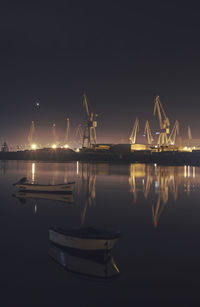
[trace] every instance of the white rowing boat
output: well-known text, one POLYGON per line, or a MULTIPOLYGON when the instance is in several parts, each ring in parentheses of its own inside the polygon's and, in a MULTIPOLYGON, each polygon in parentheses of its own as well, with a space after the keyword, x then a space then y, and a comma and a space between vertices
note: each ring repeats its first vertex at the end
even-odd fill
POLYGON ((66 183, 52 185, 48 184, 49 185, 39 184, 32 184, 28 182, 26 177, 24 177, 18 182, 12 185, 14 185, 20 191, 33 192, 42 193, 40 192, 57 193, 65 193, 67 192, 72 193, 74 189, 75 185, 75 182, 69 182, 65 184, 66 183))
POLYGON ((49 229, 49 240, 58 245, 68 248, 83 250, 88 251, 107 251, 112 249, 120 236, 120 233, 111 231, 98 229, 90 227, 86 228, 75 229, 69 230, 63 230, 55 227, 49 229))

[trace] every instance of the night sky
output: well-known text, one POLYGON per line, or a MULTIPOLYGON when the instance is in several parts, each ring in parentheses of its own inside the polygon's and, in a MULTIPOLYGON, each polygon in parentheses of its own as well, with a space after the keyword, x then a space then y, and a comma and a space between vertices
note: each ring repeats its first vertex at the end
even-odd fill
POLYGON ((153 132, 158 128, 158 118, 153 118, 153 104, 155 96, 159 95, 172 125, 177 118, 180 122, 181 135, 186 137, 187 125, 191 126, 193 137, 200 137, 200 18, 200 11, 198 2, 188 1, 187 5, 180 1, 61 1, 8 1, 1 1, 0 8, 0 99, 1 105, 0 142, 6 140, 8 144, 19 144, 27 142, 27 136, 32 120, 35 120, 37 140, 44 143, 51 142, 51 124, 56 123, 58 137, 63 140, 66 127, 66 118, 70 116, 71 126, 71 140, 74 136, 75 127, 83 120, 82 99, 82 93, 86 92, 92 110, 99 114, 97 137, 98 142, 127 142, 136 116, 140 118, 141 136, 143 132, 145 120, 149 119, 153 132), (40 102, 40 107, 36 109, 36 102, 40 102))

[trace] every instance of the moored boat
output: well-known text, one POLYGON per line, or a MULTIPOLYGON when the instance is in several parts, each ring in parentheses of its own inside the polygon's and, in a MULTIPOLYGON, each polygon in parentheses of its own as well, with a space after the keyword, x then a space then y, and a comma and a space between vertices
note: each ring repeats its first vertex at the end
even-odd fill
POLYGON ((48 184, 49 185, 41 184, 32 184, 28 182, 26 177, 23 177, 19 182, 12 184, 20 191, 33 192, 42 193, 40 192, 57 193, 65 193, 67 192, 72 193, 73 191, 75 186, 75 182, 69 182, 65 184, 66 183, 52 185, 48 184))
POLYGON ((86 228, 74 229, 65 230, 55 227, 49 229, 49 240, 58 245, 68 248, 89 251, 108 251, 112 249, 119 238, 121 233, 112 231, 93 228, 91 227, 86 228))

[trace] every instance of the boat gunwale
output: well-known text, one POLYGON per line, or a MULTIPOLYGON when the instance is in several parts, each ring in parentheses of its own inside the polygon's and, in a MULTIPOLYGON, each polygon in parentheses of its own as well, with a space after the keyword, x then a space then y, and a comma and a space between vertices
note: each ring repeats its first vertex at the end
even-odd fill
POLYGON ((50 227, 49 230, 50 232, 50 230, 54 232, 59 234, 64 235, 71 237, 75 237, 83 239, 92 240, 112 240, 117 239, 120 237, 120 233, 119 231, 117 232, 109 233, 108 236, 104 235, 96 235, 95 237, 95 234, 80 233, 75 229, 64 230, 56 227, 50 227))

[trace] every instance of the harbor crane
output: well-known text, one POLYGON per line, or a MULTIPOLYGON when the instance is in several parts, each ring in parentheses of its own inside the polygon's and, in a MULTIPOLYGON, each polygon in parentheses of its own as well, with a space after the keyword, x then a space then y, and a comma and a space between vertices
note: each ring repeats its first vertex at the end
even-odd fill
POLYGON ((79 124, 76 129, 75 133, 75 137, 78 137, 78 135, 82 143, 83 136, 83 132, 81 124, 79 124))
POLYGON ((178 120, 176 120, 170 135, 168 141, 170 145, 174 145, 176 140, 176 135, 180 134, 179 133, 179 124, 178 120))
POLYGON ((85 116, 86 120, 84 124, 83 134, 82 147, 92 148, 95 144, 96 146, 96 135, 97 119, 98 115, 95 113, 90 111, 89 109, 87 97, 85 93, 83 95, 83 107, 85 112, 85 116))
POLYGON ((153 140, 153 139, 150 128, 150 127, 148 119, 145 124, 145 127, 144 132, 147 136, 147 138, 148 144, 152 144, 153 140))
POLYGON ((155 100, 154 107, 153 115, 155 116, 157 110, 159 120, 160 128, 160 132, 157 144, 159 146, 167 146, 168 144, 168 138, 170 123, 168 117, 167 117, 159 97, 160 96, 156 96, 155 100))
POLYGON ((139 120, 136 116, 136 119, 133 127, 132 132, 129 139, 131 144, 135 144, 136 142, 137 131, 138 133, 139 131, 139 120))
POLYGON ((192 135, 190 126, 188 126, 188 139, 191 140, 192 140, 192 135))
POLYGON ((68 141, 69 143, 69 137, 70 125, 70 121, 68 117, 67 120, 67 124, 65 137, 64 146, 66 148, 70 147, 69 146, 68 141))
POLYGON ((35 122, 33 121, 32 120, 31 125, 29 132, 28 139, 28 144, 29 148, 33 149, 32 148, 32 145, 34 144, 32 144, 35 131, 35 122))
POLYGON ((54 142, 53 147, 54 148, 56 148, 58 144, 58 138, 56 132, 56 125, 55 122, 52 126, 53 141, 54 142))

